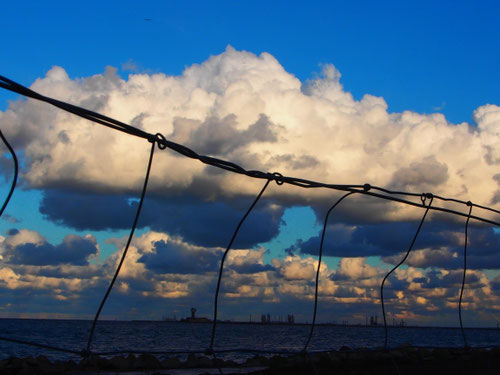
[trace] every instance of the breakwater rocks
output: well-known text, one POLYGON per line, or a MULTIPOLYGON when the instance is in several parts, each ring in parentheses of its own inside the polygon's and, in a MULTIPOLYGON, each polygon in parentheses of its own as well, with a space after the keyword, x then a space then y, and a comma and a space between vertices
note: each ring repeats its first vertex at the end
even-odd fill
POLYGON ((230 368, 252 368, 251 373, 255 375, 306 374, 313 372, 317 374, 340 374, 344 375, 367 374, 385 374, 429 375, 438 374, 474 374, 495 375, 499 373, 500 363, 500 348, 486 349, 427 349, 408 347, 389 350, 354 350, 344 347, 340 351, 304 354, 289 356, 254 356, 241 363, 191 354, 184 360, 180 360, 176 357, 171 357, 161 360, 150 354, 119 356, 108 358, 92 356, 79 362, 71 361, 51 361, 45 356, 22 358, 11 357, 0 361, 0 374, 13 375, 85 374, 102 372, 115 373, 123 373, 135 371, 166 375, 171 370, 194 368, 221 368, 229 370, 222 372, 226 375, 231 374, 230 368))

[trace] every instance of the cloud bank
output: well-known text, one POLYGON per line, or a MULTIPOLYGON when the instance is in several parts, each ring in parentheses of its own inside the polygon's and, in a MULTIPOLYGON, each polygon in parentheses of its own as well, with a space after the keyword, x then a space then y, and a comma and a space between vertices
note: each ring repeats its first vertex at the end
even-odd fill
MULTIPOLYGON (((184 316, 189 314, 189 308, 195 302, 201 315, 210 316, 213 305, 213 295, 222 248, 212 248, 193 245, 182 238, 163 233, 150 231, 134 239, 116 285, 104 310, 104 317, 143 318, 159 319, 167 313, 184 316)), ((59 261, 29 262, 22 264, 8 254, 12 247, 22 248, 28 244, 50 247, 36 231, 11 232, 0 243, 3 267, 0 271, 0 316, 15 316, 14 312, 24 308, 24 313, 34 310, 47 316, 63 315, 69 317, 91 317, 120 258, 126 237, 110 239, 118 249, 103 263, 59 261)), ((273 259, 270 265, 264 262, 265 248, 241 249, 237 248, 228 254, 221 290, 220 305, 221 317, 246 320, 249 314, 256 316, 269 312, 273 314, 294 313, 299 322, 311 319, 315 275, 317 260, 308 256, 288 256, 273 259)), ((417 268, 413 260, 406 269, 398 269, 388 280, 386 286, 386 307, 390 318, 428 324, 454 324, 462 275, 462 271, 430 268, 417 268)), ((381 280, 387 271, 383 267, 370 265, 365 257, 341 258, 333 269, 323 263, 321 268, 319 290, 319 320, 324 321, 347 319, 364 324, 365 317, 379 314, 379 289, 381 280)), ((469 270, 464 300, 464 313, 468 324, 480 324, 495 315, 500 307, 500 279, 490 280, 483 271, 469 270)))
MULTIPOLYGON (((181 76, 132 73, 124 80, 113 67, 95 76, 71 79, 62 67, 54 67, 30 86, 35 91, 93 110, 188 146, 198 152, 233 161, 244 167, 337 184, 371 184, 399 190, 427 191, 500 208, 500 107, 489 103, 474 110, 474 124, 447 122, 443 114, 389 113, 385 99, 368 94, 358 101, 342 87, 340 71, 326 64, 318 77, 302 83, 267 52, 258 56, 229 47, 223 53, 186 68, 181 76)), ((33 100, 16 100, 0 116, 3 131, 22 156, 22 187, 43 191, 39 211, 48 220, 70 231, 109 231, 108 243, 116 245, 116 251, 100 261, 100 248, 93 234, 68 234, 60 244, 52 244, 30 227, 8 231, 0 244, 0 303, 0 316, 9 316, 12 306, 27 313, 47 312, 47 300, 69 316, 91 316, 119 260, 127 238, 112 237, 114 231, 130 228, 137 208, 137 196, 142 186, 149 149, 148 142, 107 129, 33 100)), ((224 172, 168 151, 156 151, 148 192, 138 227, 147 231, 134 239, 104 316, 159 319, 151 312, 169 310, 183 316, 193 300, 204 315, 210 314, 220 258, 238 222, 264 182, 224 172)), ((296 205, 311 206, 320 222, 337 196, 330 191, 271 185, 243 226, 227 259, 221 294, 224 316, 241 319, 241 314, 292 311, 302 322, 310 319, 320 237, 300 238, 279 257, 263 244, 278 237, 285 210, 296 205)), ((343 258, 322 266, 320 282, 320 309, 323 321, 373 315, 379 310, 379 285, 388 267, 400 261, 415 231, 423 211, 379 202, 371 198, 349 197, 336 209, 327 227, 324 255, 343 258), (367 260, 376 256, 379 263, 367 260)), ((434 220, 426 223, 405 268, 394 273, 387 285, 387 303, 392 317, 436 324, 436 310, 442 323, 454 319, 463 262, 463 223, 434 220)), ((481 321, 491 320, 500 308, 500 276, 483 271, 500 269, 499 236, 493 229, 479 226, 470 228, 470 269, 463 307, 481 321)), ((8 179, 10 160, 2 155, 0 172, 8 179)))
MULTIPOLYGON (((498 205, 500 193, 498 171, 500 160, 500 107, 489 103, 474 111, 474 124, 449 124, 441 113, 421 114, 413 112, 389 113, 385 99, 368 94, 358 101, 342 87, 339 73, 333 65, 324 65, 321 76, 304 83, 285 70, 274 57, 265 52, 258 56, 228 47, 226 51, 203 62, 186 68, 181 76, 130 74, 126 80, 117 75, 116 69, 108 68, 105 73, 71 80, 62 67, 54 67, 30 86, 34 90, 108 115, 153 133, 161 132, 169 139, 193 147, 196 151, 236 162, 248 169, 258 169, 333 183, 362 184, 366 182, 390 188, 433 192, 479 203, 498 205)), ((148 147, 145 142, 95 125, 42 103, 21 100, 13 103, 0 116, 5 132, 18 149, 24 148, 26 163, 22 173, 26 182, 32 188, 58 188, 91 191, 110 194, 137 192, 141 185, 147 159, 148 147)), ((205 200, 225 199, 256 194, 258 183, 219 171, 167 151, 156 153, 150 190, 164 196, 189 193, 205 200)), ((321 197, 305 198, 303 190, 284 187, 270 191, 270 195, 283 202, 301 202, 321 197)))

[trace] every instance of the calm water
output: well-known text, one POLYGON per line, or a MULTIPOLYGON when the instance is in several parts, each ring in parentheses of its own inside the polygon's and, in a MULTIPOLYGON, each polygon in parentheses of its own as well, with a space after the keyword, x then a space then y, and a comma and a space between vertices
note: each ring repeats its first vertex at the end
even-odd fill
MULTIPOLYGON (((205 350, 209 344, 212 325, 208 323, 148 322, 100 321, 97 326, 92 347, 92 351, 139 350, 169 351, 174 350, 205 350)), ((217 330, 215 349, 242 348, 264 350, 301 350, 309 333, 309 326, 227 324, 219 324, 217 330)), ((0 336, 36 342, 80 351, 85 348, 88 335, 91 325, 91 321, 61 320, 32 320, 0 319, 0 336)), ((317 326, 309 350, 338 349, 344 345, 353 348, 372 348, 382 346, 384 341, 384 327, 336 326, 317 326)), ((453 328, 393 328, 389 327, 389 345, 393 347, 406 343, 421 346, 438 346, 457 347, 464 346, 460 330, 453 328)), ((12 356, 24 357, 43 354, 52 359, 76 359, 80 357, 62 353, 23 345, 0 341, 0 359, 12 356)), ((490 329, 465 329, 469 346, 500 346, 500 330, 490 329)), ((243 359, 242 354, 233 353, 219 356, 234 359, 243 359)))

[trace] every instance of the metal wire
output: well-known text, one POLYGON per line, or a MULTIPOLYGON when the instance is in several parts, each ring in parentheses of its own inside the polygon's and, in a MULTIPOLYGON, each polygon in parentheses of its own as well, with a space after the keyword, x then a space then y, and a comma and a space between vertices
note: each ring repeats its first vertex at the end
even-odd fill
POLYGON ((213 348, 215 337, 217 323, 218 305, 218 299, 223 270, 225 259, 230 250, 233 243, 243 223, 246 219, 257 203, 267 188, 271 180, 268 180, 263 187, 247 211, 240 221, 236 228, 230 241, 222 257, 219 272, 217 284, 214 301, 214 313, 211 338, 208 351, 213 353, 213 348))
POLYGON ((89 335, 86 349, 84 353, 85 356, 89 356, 91 353, 90 349, 96 324, 100 315, 102 309, 112 289, 117 278, 127 253, 136 228, 145 196, 152 164, 155 146, 155 142, 153 140, 151 147, 150 155, 149 157, 146 174, 140 199, 134 220, 126 245, 119 263, 114 275, 104 296, 95 315, 91 329, 89 335))
POLYGON ((14 164, 14 174, 10 189, 8 194, 0 210, 0 217, 1 217, 9 202, 12 196, 15 189, 17 183, 19 166, 18 165, 18 160, 16 154, 14 150, 5 137, 2 131, 0 129, 0 137, 8 149, 11 154, 14 164))
MULTIPOLYGON (((168 148, 187 157, 198 160, 205 164, 235 173, 242 174, 254 178, 269 180, 273 180, 281 184, 285 183, 295 186, 306 188, 324 188, 347 192, 352 191, 386 200, 397 202, 422 208, 426 206, 409 200, 396 197, 398 195, 406 197, 419 197, 418 193, 399 191, 393 191, 368 184, 331 184, 293 177, 285 176, 279 173, 272 173, 255 170, 247 170, 232 162, 204 155, 200 155, 193 150, 183 145, 168 140, 160 133, 152 134, 119 121, 92 111, 39 94, 5 77, 0 75, 0 87, 37 100, 43 101, 88 120, 125 133, 145 139, 151 142, 156 141, 160 149, 168 148), (376 190, 385 194, 376 193, 368 190, 376 190)), ((434 207, 430 209, 465 217, 468 216, 460 211, 439 207, 434 207)), ((471 216, 472 219, 500 227, 500 222, 477 216, 471 216)), ((435 196, 438 200, 467 204, 465 202, 452 198, 435 196)), ((475 205, 475 207, 488 210, 499 214, 500 211, 491 208, 475 205)))
POLYGON ((464 347, 468 347, 467 341, 463 325, 462 318, 462 301, 465 284, 467 268, 467 253, 468 231, 468 226, 473 205, 470 201, 466 203, 469 207, 469 216, 466 221, 465 226, 464 252, 464 258, 463 275, 461 288, 458 307, 459 318, 460 326, 464 342, 464 347))
POLYGON ((72 354, 81 355, 82 353, 81 351, 68 349, 50 345, 42 344, 35 342, 24 340, 17 339, 13 338, 4 337, 0 337, 0 340, 24 345, 42 348, 60 352, 72 354))
MULTIPOLYGON (((473 207, 499 214, 500 210, 452 198, 443 197, 429 193, 422 194, 402 191, 394 191, 368 184, 360 185, 331 184, 282 175, 276 172, 272 173, 246 169, 232 162, 200 154, 183 145, 168 140, 160 133, 152 134, 101 114, 52 98, 42 95, 3 76, 0 76, 0 87, 20 94, 24 96, 45 102, 93 122, 130 135, 145 139, 152 143, 149 161, 139 204, 126 246, 114 275, 94 318, 85 350, 79 351, 10 338, 0 337, 0 340, 80 355, 86 358, 91 354, 106 355, 129 353, 172 354, 202 353, 207 354, 238 352, 277 354, 296 354, 305 352, 311 340, 316 323, 319 275, 327 220, 332 210, 345 198, 354 193, 362 194, 376 198, 425 209, 425 212, 411 244, 404 258, 384 278, 381 285, 381 301, 384 319, 385 337, 385 347, 387 347, 388 334, 383 295, 384 284, 389 275, 399 267, 408 257, 419 234, 424 221, 429 210, 437 211, 467 218, 465 227, 464 268, 462 287, 459 302, 459 318, 465 345, 467 345, 461 317, 461 304, 467 268, 466 261, 468 226, 470 219, 500 227, 500 222, 486 217, 470 215, 473 207), (103 352, 90 352, 95 327, 101 312, 117 278, 131 242, 138 221, 145 196, 156 144, 161 151, 167 148, 186 157, 198 160, 202 163, 234 173, 245 175, 252 178, 265 179, 266 183, 238 225, 221 260, 214 304, 214 318, 209 349, 198 351, 140 351, 134 350, 103 352), (218 298, 225 259, 241 226, 264 192, 271 180, 280 185, 287 184, 303 188, 323 188, 346 192, 330 209, 326 216, 321 241, 316 279, 314 312, 310 332, 304 348, 300 351, 284 351, 237 348, 218 350, 213 349, 217 323, 218 305, 218 298), (452 202, 469 206, 469 214, 444 207, 431 206, 434 199, 446 202, 452 202), (410 200, 417 197, 421 197, 421 203, 410 200), (426 199, 430 199, 429 205, 425 204, 426 199)), ((0 211, 0 216, 4 211, 14 191, 18 176, 18 161, 14 151, 0 130, 0 136, 12 155, 15 170, 11 189, 0 211)), ((334 348, 320 351, 309 351, 309 353, 331 352, 334 348)))
POLYGON ((319 285, 319 276, 322 258, 323 248, 326 229, 329 216, 333 210, 340 202, 353 193, 354 192, 349 192, 336 201, 330 208, 327 213, 324 222, 321 238, 319 253, 318 263, 315 282, 314 308, 313 313, 313 317, 310 330, 309 335, 304 346, 303 351, 306 352, 309 344, 312 338, 313 332, 315 327, 317 312, 317 308, 319 285))
POLYGON ((426 197, 430 197, 430 201, 421 220, 417 230, 413 239, 403 259, 386 274, 382 281, 380 290, 381 290, 380 294, 381 304, 383 315, 385 335, 384 347, 387 347, 388 337, 388 329, 387 325, 385 308, 384 303, 384 294, 383 296, 384 286, 385 282, 390 275, 398 268, 403 264, 408 257, 410 253, 419 234, 425 219, 430 208, 433 200, 433 196, 426 194, 422 194, 422 203, 425 204, 426 197))

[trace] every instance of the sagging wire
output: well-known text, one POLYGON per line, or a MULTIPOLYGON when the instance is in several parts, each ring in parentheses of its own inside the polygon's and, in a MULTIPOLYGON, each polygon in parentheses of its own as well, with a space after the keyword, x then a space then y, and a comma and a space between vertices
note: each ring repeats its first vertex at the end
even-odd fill
POLYGON ((70 354, 81 355, 81 351, 74 350, 68 349, 63 348, 50 345, 42 344, 30 341, 15 339, 14 338, 0 337, 0 340, 19 344, 47 349, 55 351, 57 351, 70 354))
POLYGON ((312 338, 315 325, 316 321, 318 300, 319 286, 319 276, 322 259, 323 248, 324 244, 324 240, 329 216, 335 207, 346 198, 355 192, 349 192, 340 198, 331 206, 326 215, 324 222, 320 245, 317 270, 316 274, 315 285, 314 305, 313 316, 310 331, 307 339, 302 351, 306 352, 309 344, 312 338))
POLYGON ((54 106, 81 117, 119 131, 153 141, 154 136, 140 129, 103 115, 59 100, 42 95, 5 77, 0 74, 0 87, 22 95, 28 97, 48 103, 54 106))
POLYGON ((467 348, 468 346, 462 320, 462 301, 465 284, 466 279, 467 265, 467 256, 468 234, 468 226, 473 206, 472 202, 468 201, 467 204, 469 207, 469 212, 468 217, 465 224, 465 228, 464 251, 464 260, 463 275, 461 288, 458 306, 459 319, 461 331, 463 337, 464 343, 464 347, 467 348))
POLYGON ((150 153, 145 177, 140 199, 134 220, 126 245, 119 263, 114 275, 94 317, 93 323, 90 331, 86 348, 83 353, 84 357, 88 357, 91 353, 90 349, 96 325, 103 307, 112 289, 120 271, 126 256, 134 234, 142 208, 145 197, 152 164, 156 142, 153 140, 150 153))
POLYGON ((0 210, 0 217, 1 217, 9 202, 12 196, 15 189, 17 183, 19 166, 18 165, 18 160, 16 154, 14 150, 7 140, 2 131, 0 129, 0 137, 8 149, 12 156, 12 157, 14 164, 14 174, 10 189, 8 194, 0 210))
MULTIPOLYGON (((93 355, 104 356, 111 356, 127 354, 141 354, 164 355, 200 354, 207 354, 205 350, 202 349, 198 350, 127 350, 105 351, 96 351, 92 352, 93 355)), ((297 350, 278 350, 266 349, 244 348, 231 348, 227 349, 220 349, 214 350, 214 353, 219 354, 237 353, 246 354, 266 354, 289 355, 300 355, 304 353, 301 349, 297 350)), ((387 353, 389 349, 381 347, 374 348, 351 348, 349 352, 354 353, 379 352, 387 353)), ((308 354, 316 354, 327 353, 344 352, 337 347, 331 347, 325 349, 308 351, 308 354)), ((450 347, 439 346, 419 345, 413 345, 410 347, 417 349, 437 350, 450 347)), ((43 346, 33 343, 34 346, 38 346, 75 354, 80 354, 80 352, 47 346, 43 346)), ((496 346, 474 346, 474 349, 483 350, 489 350, 499 348, 496 346)), ((15 341, 30 344, 32 343, 16 340, 8 339, 5 341, 15 341)))
POLYGON ((242 225, 253 209, 256 205, 267 188, 271 180, 267 180, 265 184, 251 205, 242 218, 237 226, 227 247, 221 259, 221 263, 219 268, 219 272, 217 284, 215 293, 214 306, 214 310, 212 330, 210 342, 207 352, 209 354, 213 354, 213 349, 216 331, 218 310, 218 299, 220 290, 220 286, 223 273, 223 269, 225 260, 242 225))
MULTIPOLYGON (((274 181, 304 188, 325 188, 342 191, 352 191, 382 199, 418 207, 425 208, 422 204, 394 196, 399 195, 410 197, 416 197, 421 194, 401 191, 393 191, 372 185, 370 189, 385 193, 383 194, 363 190, 366 185, 359 185, 331 184, 293 177, 285 176, 278 173, 271 173, 254 170, 247 170, 232 162, 196 153, 195 151, 183 145, 168 140, 160 133, 152 134, 101 114, 55 99, 44 96, 5 77, 0 75, 0 87, 37 100, 43 101, 88 120, 125 133, 146 139, 151 142, 156 141, 160 149, 168 148, 187 157, 198 160, 203 163, 234 173, 245 175, 249 177, 274 181)), ((431 207, 431 209, 460 216, 467 217, 467 215, 461 212, 441 207, 431 207)), ((477 216, 469 216, 472 219, 500 227, 500 222, 477 216)), ((434 198, 444 201, 451 201, 464 204, 466 203, 456 199, 437 196, 434 198)), ((499 210, 478 205, 473 206, 500 214, 499 210)))
MULTIPOLYGON (((213 349, 216 331, 218 310, 218 298, 220 290, 220 286, 222 278, 223 270, 225 260, 240 229, 242 225, 250 213, 256 205, 267 188, 271 180, 267 180, 265 184, 247 211, 242 218, 237 226, 227 247, 221 259, 221 263, 219 269, 218 279, 216 289, 214 301, 214 312, 212 330, 210 342, 209 347, 205 352, 205 353, 213 356, 215 364, 218 360, 216 354, 217 353, 213 349)), ((222 369, 219 367, 217 367, 220 375, 223 375, 222 369)), ((276 183, 280 184, 279 182, 276 183)))
POLYGON ((425 206, 425 202, 428 197, 430 200, 413 239, 403 259, 386 274, 382 281, 380 291, 380 297, 382 309, 384 323, 385 335, 384 347, 387 348, 388 336, 388 331, 384 301, 384 286, 385 282, 390 275, 405 262, 413 248, 414 245, 419 234, 426 217, 431 207, 434 196, 430 193, 425 193, 421 195, 422 204, 425 206))
MULTIPOLYGON (((194 151, 183 145, 167 140, 160 132, 154 135, 132 126, 92 111, 39 94, 7 78, 0 76, 0 87, 37 100, 43 101, 88 120, 119 131, 145 139, 153 144, 140 202, 127 244, 116 272, 96 314, 87 344, 87 349, 81 352, 82 357, 91 355, 90 348, 96 323, 107 298, 115 282, 133 236, 144 198, 150 171, 155 144, 162 150, 168 148, 189 158, 196 159, 205 164, 253 178, 266 179, 266 188, 270 181, 275 181, 280 185, 284 183, 305 188, 325 188, 348 192, 346 196, 353 193, 358 193, 382 199, 426 209, 425 213, 408 252, 406 256, 400 264, 402 264, 409 254, 427 214, 430 209, 461 216, 467 217, 466 226, 471 218, 482 222, 500 226, 500 223, 486 218, 471 215, 471 210, 468 215, 461 212, 441 207, 431 207, 432 199, 436 199, 469 205, 470 202, 464 202, 456 199, 442 197, 428 193, 422 196, 422 204, 393 196, 400 195, 407 197, 417 197, 419 194, 409 192, 393 191, 367 184, 363 185, 349 185, 329 184, 298 178, 284 176, 278 173, 269 173, 256 170, 247 170, 232 162, 198 154, 194 151), (429 205, 425 206, 425 198, 431 198, 429 205), (382 195, 373 191, 380 191, 382 195)), ((217 303, 222 273, 221 266, 217 288, 214 310, 214 322, 209 352, 219 352, 213 350, 213 345, 217 320, 217 303)), ((381 286, 381 297, 385 330, 385 345, 387 345, 387 327, 383 296, 383 287, 386 279, 399 265, 386 275, 381 286)), ((499 210, 474 204, 470 204, 472 206, 500 214, 499 210)), ((17 180, 17 159, 12 149, 8 146, 12 153, 15 164, 15 180, 17 180)), ((14 189, 12 189, 1 211, 2 213, 14 189)), ((15 340, 0 337, 0 340, 15 341, 15 340)), ((246 215, 235 232, 234 238, 246 215)), ((53 351, 61 348, 52 347, 53 351)), ((28 342, 22 341, 27 345, 32 345, 28 342)), ((247 215, 256 203, 255 201, 247 215)), ((262 191, 256 201, 261 197, 262 191)), ((228 253, 229 247, 223 257, 228 253)), ((224 258, 220 264, 223 266, 224 258)))

